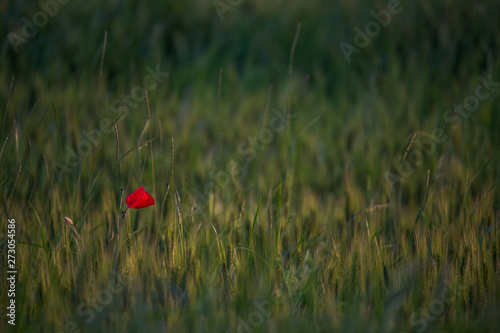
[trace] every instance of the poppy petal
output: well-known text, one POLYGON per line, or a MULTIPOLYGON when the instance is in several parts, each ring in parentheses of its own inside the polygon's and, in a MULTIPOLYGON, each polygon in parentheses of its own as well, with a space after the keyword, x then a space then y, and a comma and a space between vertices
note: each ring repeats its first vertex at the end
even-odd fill
POLYGON ((155 204, 155 202, 152 196, 144 190, 144 189, 141 185, 141 187, 129 195, 126 200, 127 205, 132 209, 138 209, 147 207, 155 204))

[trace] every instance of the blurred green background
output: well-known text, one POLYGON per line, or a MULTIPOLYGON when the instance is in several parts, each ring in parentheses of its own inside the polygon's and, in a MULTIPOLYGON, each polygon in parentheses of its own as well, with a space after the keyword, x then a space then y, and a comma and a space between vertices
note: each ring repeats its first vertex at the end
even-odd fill
MULTIPOLYGON (((109 278, 110 270, 117 270, 130 278, 125 290, 89 324, 78 324, 82 331, 159 330, 192 331, 300 331, 340 329, 344 331, 423 331, 410 314, 429 306, 445 278, 467 290, 437 318, 427 322, 425 329, 493 331, 500 298, 498 248, 499 198, 500 86, 492 84, 491 94, 472 112, 463 110, 468 96, 475 94, 479 76, 500 82, 499 1, 400 1, 401 11, 347 62, 339 46, 342 42, 354 45, 355 27, 362 29, 375 18, 369 12, 387 9, 388 1, 171 1, 7 1, 0 2, 0 83, 1 135, 0 171, 2 226, 9 216, 17 221, 17 244, 18 278, 18 331, 78 331, 65 327, 70 318, 78 318, 77 305, 89 300, 109 278), (157 200, 155 208, 127 213, 128 239, 118 261, 113 256, 114 242, 108 238, 108 222, 120 215, 120 199, 141 185, 157 200), (401 161, 411 159, 413 151, 429 151, 423 140, 436 128, 442 128, 446 137, 393 186, 388 186, 387 172, 400 175, 401 161), (254 299, 277 299, 270 320, 244 329, 238 317, 247 317, 254 299), (244 152, 277 112, 288 116, 285 131, 275 132, 265 145, 260 138, 254 159, 244 152), (113 101, 139 93, 152 69, 163 73, 161 82, 148 91, 148 101, 137 97, 121 117, 113 101), (87 244, 82 255, 61 217, 70 216, 87 244), (89 151, 72 160, 71 154, 90 141, 85 134, 100 129, 102 120, 107 122, 101 139, 83 149, 89 151), (53 12, 31 37, 23 36, 23 26, 42 18, 47 2, 53 12), (226 170, 228 161, 235 161, 239 168, 222 186, 212 184, 215 175, 226 170), (207 200, 196 198, 202 192, 207 200)), ((1 230, 2 263, 6 261, 6 229, 1 230)), ((6 303, 5 271, 2 267, 2 309, 6 303)), ((2 319, 0 328, 10 326, 2 319)))

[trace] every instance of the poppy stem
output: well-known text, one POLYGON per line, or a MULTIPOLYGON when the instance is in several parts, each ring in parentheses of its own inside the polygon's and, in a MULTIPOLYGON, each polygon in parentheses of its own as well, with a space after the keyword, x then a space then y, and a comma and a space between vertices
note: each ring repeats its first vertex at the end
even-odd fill
MULTIPOLYGON (((116 229, 116 236, 114 245, 113 266, 113 272, 117 273, 116 272, 117 266, 117 259, 120 243, 121 234, 120 230, 124 220, 125 220, 126 214, 129 207, 127 206, 124 211, 121 211, 117 218, 116 229)), ((120 203, 120 207, 121 209, 121 205, 120 203)))

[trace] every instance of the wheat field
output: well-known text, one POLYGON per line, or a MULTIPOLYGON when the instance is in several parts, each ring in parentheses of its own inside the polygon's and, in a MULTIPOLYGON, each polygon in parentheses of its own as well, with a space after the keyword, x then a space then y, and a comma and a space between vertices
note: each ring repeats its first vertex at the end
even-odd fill
POLYGON ((498 2, 360 1, 356 2, 242 1, 85 1, 43 0, 39 3, 11 0, 0 3, 0 110, 0 179, 1 193, 0 266, 1 332, 420 332, 495 332, 500 311, 500 151, 500 27, 498 2))

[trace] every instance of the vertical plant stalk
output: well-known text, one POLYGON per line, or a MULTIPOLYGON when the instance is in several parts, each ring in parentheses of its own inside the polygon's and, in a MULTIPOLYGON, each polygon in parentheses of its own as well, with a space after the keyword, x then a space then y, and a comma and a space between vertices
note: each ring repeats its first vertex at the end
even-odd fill
POLYGON ((280 181, 279 198, 279 212, 278 212, 276 228, 275 235, 275 256, 279 255, 281 251, 279 247, 280 235, 280 230, 282 214, 282 184, 280 181))
POLYGON ((176 210, 178 217, 178 228, 179 242, 181 249, 181 256, 183 260, 183 266, 185 265, 186 261, 185 254, 185 250, 187 246, 186 244, 186 240, 184 236, 184 232, 183 221, 181 212, 180 207, 180 197, 178 192, 177 190, 174 196, 174 201, 176 210))
POLYGON ((409 142, 400 160, 399 164, 401 164, 405 159, 406 158, 409 151, 410 150, 413 143, 415 139, 417 134, 415 133, 413 133, 412 137, 409 142))
MULTIPOLYGON (((175 184, 174 179, 174 169, 175 153, 174 142, 174 138, 172 135, 171 140, 171 180, 169 188, 170 186, 171 188, 172 184, 175 184)), ((173 221, 175 220, 175 209, 172 209, 170 220, 173 221)), ((172 199, 174 201, 175 199, 176 198, 172 199)), ((172 207, 174 205, 173 203, 172 207)))
POLYGON ((411 248, 411 247, 414 241, 414 233, 416 225, 422 213, 428 191, 430 179, 430 170, 428 170, 427 177, 426 187, 424 195, 420 205, 418 213, 416 218, 414 224, 413 228, 408 240, 407 258, 407 262, 408 260, 409 255, 411 248))
POLYGON ((0 151, 0 160, 1 162, 1 158, 3 154, 3 152, 5 148, 7 142, 9 138, 9 134, 7 134, 7 135, 1 150, 0 151))
POLYGON ((2 125, 2 129, 5 125, 6 119, 7 118, 8 108, 9 98, 12 92, 13 85, 15 77, 15 75, 13 75, 11 81, 10 88, 9 86, 9 91, 6 98, 5 105, 5 111, 2 125))
POLYGON ((292 45, 290 53, 289 66, 289 74, 291 75, 293 72, 293 59, 295 50, 298 40, 301 28, 301 24, 300 21, 297 25, 296 31, 292 45))
POLYGON ((171 140, 171 182, 169 183, 173 184, 174 182, 174 162, 175 158, 174 149, 174 139, 172 135, 171 140))
POLYGON ((98 84, 100 87, 101 78, 102 76, 103 66, 105 54, 107 43, 107 31, 106 29, 104 35, 103 50, 101 58, 100 67, 99 76, 99 80, 98 84))
MULTIPOLYGON (((217 148, 215 162, 213 166, 213 173, 216 174, 219 163, 220 164, 222 145, 221 141, 220 128, 220 108, 221 100, 222 78, 222 67, 219 68, 218 85, 217 107, 216 110, 216 140, 217 148)), ((216 186, 213 186, 212 196, 211 200, 211 204, 209 207, 209 217, 215 216, 215 206, 216 186)))
POLYGON ((115 133, 116 152, 116 166, 115 177, 118 177, 119 171, 119 161, 120 163, 119 154, 119 135, 117 126, 115 121, 114 125, 115 133))
MULTIPOLYGON (((150 154, 152 173, 152 179, 155 180, 154 159, 153 147, 150 143, 150 154)), ((151 123, 151 116, 149 98, 147 89, 145 89, 146 102, 148 114, 148 122, 151 123)), ((155 182, 153 180, 153 196, 157 197, 156 196, 155 186, 155 182)), ((152 135, 151 130, 150 128, 149 135, 149 140, 152 141, 152 135)))
POLYGON ((121 195, 120 198, 119 213, 116 220, 116 235, 115 242, 113 248, 114 253, 113 256, 113 272, 116 273, 117 265, 117 259, 120 246, 121 231, 121 227, 126 216, 127 211, 128 209, 128 205, 124 211, 121 211, 123 202, 123 188, 120 192, 121 195))
POLYGON ((366 213, 367 211, 363 206, 362 211, 365 222, 365 224, 367 231, 368 239, 371 240, 373 239, 375 243, 377 249, 377 253, 380 260, 382 259, 380 256, 381 254, 378 242, 376 236, 377 236, 377 232, 375 232, 372 236, 369 225, 368 218, 367 214, 366 213))
POLYGON ((165 194, 161 208, 160 213, 160 218, 157 229, 155 239, 155 255, 156 253, 158 242, 158 236, 160 227, 163 220, 163 214, 164 208, 169 191, 170 186, 169 186, 168 182, 166 185, 166 190, 165 194))
MULTIPOLYGON (((253 240, 254 232, 258 216, 262 199, 262 195, 259 200, 258 206, 256 211, 252 225, 251 231, 249 239, 249 244, 248 248, 251 250, 253 250, 253 240)), ((249 250, 248 255, 248 260, 249 262, 251 252, 249 250)))
MULTIPOLYGON (((152 143, 149 145, 150 149, 150 156, 151 164, 152 178, 153 180, 152 185, 153 187, 152 192, 154 197, 156 197, 155 178, 154 156, 153 148, 153 144, 152 143)), ((148 91, 149 90, 145 89, 146 104, 148 113, 148 121, 151 125, 151 115, 148 91)), ((149 140, 152 141, 152 125, 149 131, 149 140)), ((156 208, 156 219, 157 221, 159 217, 158 213, 158 211, 156 208)), ((151 230, 154 230, 154 222, 153 225, 153 229, 151 230)))

